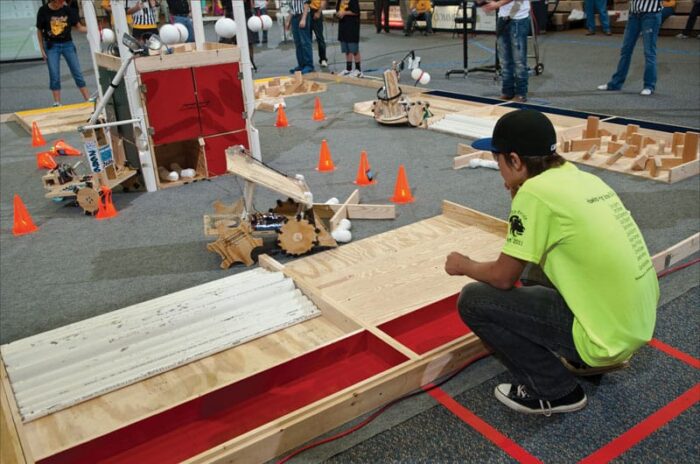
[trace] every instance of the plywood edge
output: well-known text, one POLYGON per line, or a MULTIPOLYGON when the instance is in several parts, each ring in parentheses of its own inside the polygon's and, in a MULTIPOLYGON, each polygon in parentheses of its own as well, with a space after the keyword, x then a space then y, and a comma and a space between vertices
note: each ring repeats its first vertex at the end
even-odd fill
POLYGON ((357 205, 360 201, 359 197, 360 197, 359 189, 355 189, 345 202, 341 206, 334 214, 329 221, 330 225, 331 232, 335 230, 342 219, 348 219, 348 205, 357 205))
MULTIPOLYGON (((306 78, 311 79, 320 79, 333 82, 378 89, 384 86, 384 79, 367 76, 361 78, 342 76, 335 74, 316 72, 305 75, 306 78)), ((399 86, 402 91, 407 94, 421 94, 431 89, 417 87, 412 85, 402 84, 399 86)))
POLYGON ((447 200, 443 200, 442 209, 442 214, 446 217, 468 225, 477 225, 499 235, 506 236, 508 229, 508 224, 507 222, 497 218, 447 200))
POLYGON ((0 355, 0 458, 0 462, 5 463, 13 463, 30 464, 35 462, 32 456, 28 443, 24 434, 22 421, 20 417, 15 398, 11 388, 5 367, 4 361, 0 355))
POLYGON ((700 174, 700 158, 693 161, 670 169, 669 172, 668 183, 674 183, 693 176, 700 174))
POLYGON ((456 370, 472 360, 486 353, 485 347, 473 334, 469 334, 455 345, 440 349, 418 360, 408 361, 387 371, 314 403, 192 458, 187 463, 264 462, 282 454, 323 433, 416 390, 456 370))
POLYGON ((139 57, 134 60, 136 69, 140 73, 159 71, 170 69, 184 68, 204 66, 218 64, 232 63, 240 61, 240 50, 236 47, 228 48, 214 49, 181 53, 175 53, 167 55, 158 55, 146 57, 139 57))
POLYGON ((690 256, 700 251, 700 233, 697 233, 663 251, 656 254, 652 257, 652 262, 657 273, 664 270, 690 256))

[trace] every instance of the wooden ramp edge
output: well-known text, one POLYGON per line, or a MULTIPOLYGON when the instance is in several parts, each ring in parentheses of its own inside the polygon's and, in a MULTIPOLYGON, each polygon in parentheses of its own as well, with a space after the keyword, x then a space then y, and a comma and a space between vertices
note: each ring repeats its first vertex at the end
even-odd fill
POLYGON ((89 120, 94 108, 94 104, 90 102, 84 102, 82 103, 74 104, 57 107, 43 108, 18 112, 14 113, 10 119, 16 122, 26 131, 31 135, 32 131, 32 124, 36 122, 42 134, 47 135, 65 132, 77 131, 78 126, 85 124, 89 120))

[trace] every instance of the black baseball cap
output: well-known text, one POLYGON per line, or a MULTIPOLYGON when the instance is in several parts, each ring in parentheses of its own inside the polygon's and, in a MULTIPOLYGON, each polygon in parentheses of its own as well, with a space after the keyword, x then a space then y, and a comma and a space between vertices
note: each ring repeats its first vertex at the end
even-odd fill
POLYGON ((555 153, 557 139, 555 130, 551 122, 543 113, 530 109, 523 109, 507 113, 498 120, 494 128, 492 138, 478 140, 471 145, 478 150, 489 150, 495 153, 509 153, 513 152, 521 156, 547 156, 555 153))

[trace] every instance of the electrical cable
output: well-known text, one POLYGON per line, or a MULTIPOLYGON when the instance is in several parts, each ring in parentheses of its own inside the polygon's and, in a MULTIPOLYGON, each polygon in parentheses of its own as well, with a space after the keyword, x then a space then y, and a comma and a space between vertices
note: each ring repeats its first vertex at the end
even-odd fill
MULTIPOLYGON (((449 381, 473 363, 490 355, 490 353, 485 353, 476 356, 470 359, 463 365, 455 371, 440 381, 427 388, 421 388, 389 402, 382 406, 361 422, 346 430, 330 437, 314 442, 308 444, 298 449, 276 462, 276 464, 285 464, 294 457, 308 450, 333 441, 337 440, 353 433, 369 424, 391 407, 407 399, 430 391, 441 386, 449 381)), ((658 278, 661 278, 691 266, 700 262, 700 257, 689 262, 670 268, 664 270, 658 273, 658 278)))

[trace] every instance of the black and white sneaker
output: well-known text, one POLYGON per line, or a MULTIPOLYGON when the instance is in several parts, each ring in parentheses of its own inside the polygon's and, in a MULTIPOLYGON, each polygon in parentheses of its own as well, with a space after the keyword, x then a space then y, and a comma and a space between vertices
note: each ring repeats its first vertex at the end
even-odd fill
POLYGON ((587 403, 587 398, 581 386, 577 385, 576 389, 567 395, 556 400, 544 400, 532 397, 528 394, 525 385, 499 384, 494 390, 495 396, 498 400, 510 408, 516 411, 529 414, 542 414, 546 416, 550 416, 555 413, 575 412, 585 407, 587 403))

